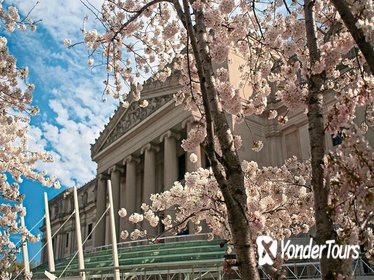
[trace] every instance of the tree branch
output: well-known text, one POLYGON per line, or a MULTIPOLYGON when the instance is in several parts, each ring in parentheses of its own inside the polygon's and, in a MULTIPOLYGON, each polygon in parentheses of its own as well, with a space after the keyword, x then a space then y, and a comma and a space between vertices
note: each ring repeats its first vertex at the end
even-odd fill
POLYGON ((341 18, 354 39, 359 48, 363 54, 369 66, 371 72, 374 76, 374 52, 373 47, 370 42, 367 41, 363 32, 362 28, 357 28, 356 23, 357 25, 357 19, 353 15, 350 9, 345 0, 330 0, 336 9, 339 13, 341 18))
POLYGON ((153 5, 158 4, 156 3, 167 2, 172 3, 171 1, 163 0, 154 0, 150 2, 141 7, 141 9, 140 9, 132 16, 130 18, 126 23, 124 23, 118 31, 116 31, 112 39, 112 40, 125 29, 128 25, 134 21, 146 10, 153 5))

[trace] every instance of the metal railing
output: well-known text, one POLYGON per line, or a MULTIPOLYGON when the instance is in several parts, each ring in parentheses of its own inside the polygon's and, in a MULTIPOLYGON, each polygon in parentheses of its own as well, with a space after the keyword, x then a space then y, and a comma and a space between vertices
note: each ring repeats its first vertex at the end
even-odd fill
MULTIPOLYGON (((161 237, 157 238, 157 242, 155 242, 151 239, 144 239, 122 242, 117 244, 118 249, 119 248, 123 248, 136 246, 143 245, 155 244, 172 242, 183 241, 197 241, 201 240, 202 241, 207 240, 207 233, 199 233, 201 234, 181 235, 169 236, 161 237)), ((99 251, 111 249, 113 245, 109 244, 107 245, 101 246, 85 250, 85 253, 91 253, 99 251)))

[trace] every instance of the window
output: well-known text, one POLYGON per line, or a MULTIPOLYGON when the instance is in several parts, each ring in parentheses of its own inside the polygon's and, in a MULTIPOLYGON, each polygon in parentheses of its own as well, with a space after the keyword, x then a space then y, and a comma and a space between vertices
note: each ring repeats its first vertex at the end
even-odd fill
POLYGON ((68 248, 69 244, 69 233, 66 233, 66 242, 65 247, 68 248))
POLYGON ((91 223, 89 224, 88 225, 87 233, 88 239, 88 240, 92 239, 92 234, 93 224, 91 223))
POLYGON ((178 181, 183 180, 186 170, 186 155, 185 153, 178 157, 178 181))
POLYGON ((336 146, 342 144, 343 138, 342 134, 343 133, 339 132, 334 136, 335 135, 330 136, 332 137, 332 142, 333 146, 336 146))
POLYGON ((188 235, 189 233, 189 229, 187 225, 186 227, 176 234, 179 236, 182 235, 188 235))

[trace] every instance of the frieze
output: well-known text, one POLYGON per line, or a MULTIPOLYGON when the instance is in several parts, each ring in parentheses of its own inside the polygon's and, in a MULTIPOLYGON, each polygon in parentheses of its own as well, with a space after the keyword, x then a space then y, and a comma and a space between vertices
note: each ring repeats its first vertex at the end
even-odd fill
POLYGON ((159 108, 165 104, 174 97, 171 95, 165 95, 156 97, 147 99, 148 103, 148 107, 144 108, 139 107, 139 102, 133 102, 128 109, 123 119, 122 118, 108 137, 103 147, 104 148, 108 146, 114 142, 132 128, 134 127, 149 116, 159 108))

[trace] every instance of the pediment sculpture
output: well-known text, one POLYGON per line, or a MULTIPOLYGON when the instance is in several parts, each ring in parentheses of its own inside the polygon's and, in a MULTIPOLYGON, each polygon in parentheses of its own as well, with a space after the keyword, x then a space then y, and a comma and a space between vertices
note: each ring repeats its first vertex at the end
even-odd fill
POLYGON ((165 95, 159 96, 153 98, 147 99, 148 103, 148 106, 144 108, 139 107, 139 103, 134 101, 126 111, 125 114, 107 138, 103 147, 104 148, 108 146, 114 142, 132 128, 141 122, 155 112, 162 106, 171 100, 174 97, 171 95, 165 95))

